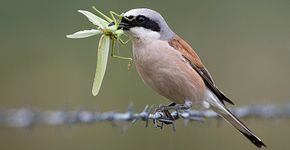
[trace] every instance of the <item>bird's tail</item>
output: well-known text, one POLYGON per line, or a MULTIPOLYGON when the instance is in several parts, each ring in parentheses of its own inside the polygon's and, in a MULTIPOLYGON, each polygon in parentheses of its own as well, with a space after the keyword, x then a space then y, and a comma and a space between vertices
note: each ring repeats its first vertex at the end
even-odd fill
POLYGON ((214 105, 216 106, 210 105, 212 106, 211 109, 213 110, 221 116, 228 122, 232 125, 238 130, 246 137, 255 145, 260 148, 260 147, 264 146, 265 147, 267 146, 248 128, 233 114, 222 104, 218 104, 218 106, 214 105))

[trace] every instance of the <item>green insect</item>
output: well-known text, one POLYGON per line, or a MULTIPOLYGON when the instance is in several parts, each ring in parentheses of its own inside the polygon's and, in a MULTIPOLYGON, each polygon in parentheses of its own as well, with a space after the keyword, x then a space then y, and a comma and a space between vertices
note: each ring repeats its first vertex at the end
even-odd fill
POLYGON ((93 6, 92 8, 101 16, 105 19, 103 19, 97 16, 90 12, 83 10, 78 10, 78 13, 79 12, 86 16, 93 24, 97 26, 97 29, 86 30, 80 31, 70 35, 68 35, 65 37, 74 39, 83 38, 89 37, 101 34, 101 37, 99 41, 98 49, 97 54, 98 52, 96 70, 94 81, 93 84, 92 93, 95 97, 98 94, 104 77, 107 64, 110 47, 110 42, 111 44, 111 56, 114 58, 118 58, 123 60, 127 60, 129 61, 128 66, 129 69, 130 67, 132 62, 132 58, 119 56, 115 54, 116 49, 116 45, 119 41, 122 44, 126 44, 131 40, 129 39, 125 41, 121 38, 123 35, 126 36, 123 30, 118 29, 118 27, 123 17, 122 14, 120 15, 112 11, 110 11, 110 16, 111 14, 112 19, 107 16, 93 6), (114 22, 114 25, 110 26, 108 25, 112 22, 114 22), (114 17, 117 16, 117 19, 114 17))

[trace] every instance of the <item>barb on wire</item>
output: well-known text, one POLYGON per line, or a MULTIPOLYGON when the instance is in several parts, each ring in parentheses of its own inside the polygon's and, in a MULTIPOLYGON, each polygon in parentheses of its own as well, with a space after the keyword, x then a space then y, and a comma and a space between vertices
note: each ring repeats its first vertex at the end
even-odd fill
MULTIPOLYGON (((0 111, 0 127, 8 127, 23 128, 30 127, 36 125, 44 125, 57 126, 64 125, 87 124, 92 124, 102 122, 128 122, 145 121, 148 127, 148 121, 153 120, 162 122, 166 117, 165 113, 159 112, 151 112, 147 105, 142 112, 137 113, 133 112, 132 106, 131 104, 126 112, 92 112, 83 110, 77 111, 57 111, 59 110, 51 111, 42 111, 30 109, 28 108, 12 109, 4 111, 0 111)), ((282 118, 286 119, 290 118, 290 104, 280 106, 276 105, 260 106, 248 106, 232 109, 232 112, 240 118, 254 118, 265 119, 282 118)), ((209 119, 216 119, 220 117, 214 112, 209 110, 205 111, 186 110, 184 111, 175 110, 170 113, 175 120, 184 118, 185 122, 192 121, 200 121, 206 118, 209 119)))

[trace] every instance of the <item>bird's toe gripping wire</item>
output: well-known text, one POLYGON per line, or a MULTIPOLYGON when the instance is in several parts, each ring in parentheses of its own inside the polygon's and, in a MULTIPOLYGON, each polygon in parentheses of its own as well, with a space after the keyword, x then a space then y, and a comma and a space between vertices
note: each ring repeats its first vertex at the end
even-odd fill
POLYGON ((156 113, 160 112, 160 113, 162 117, 161 117, 157 119, 153 119, 153 123, 156 128, 160 128, 162 129, 164 124, 169 125, 171 124, 173 128, 173 131, 175 131, 175 128, 174 121, 178 119, 179 117, 179 113, 175 113, 177 114, 173 116, 170 111, 171 110, 175 110, 177 112, 184 111, 182 110, 187 110, 191 108, 191 102, 187 102, 187 100, 184 104, 180 104, 172 103, 168 105, 160 105, 160 106, 156 108, 154 113, 156 113))

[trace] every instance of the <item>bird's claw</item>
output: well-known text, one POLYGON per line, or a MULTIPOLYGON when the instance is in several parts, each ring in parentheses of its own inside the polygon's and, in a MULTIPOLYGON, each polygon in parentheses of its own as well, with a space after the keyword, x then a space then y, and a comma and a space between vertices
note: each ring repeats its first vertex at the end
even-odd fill
POLYGON ((177 114, 175 117, 171 115, 170 110, 176 110, 178 113, 178 111, 183 110, 187 110, 191 108, 191 101, 187 101, 183 104, 177 104, 173 103, 169 105, 161 105, 155 109, 155 113, 157 112, 161 112, 163 114, 162 118, 157 119, 153 119, 153 123, 156 128, 160 128, 162 129, 164 124, 169 125, 170 123, 173 127, 174 132, 175 130, 174 121, 179 117, 177 112, 177 114))

